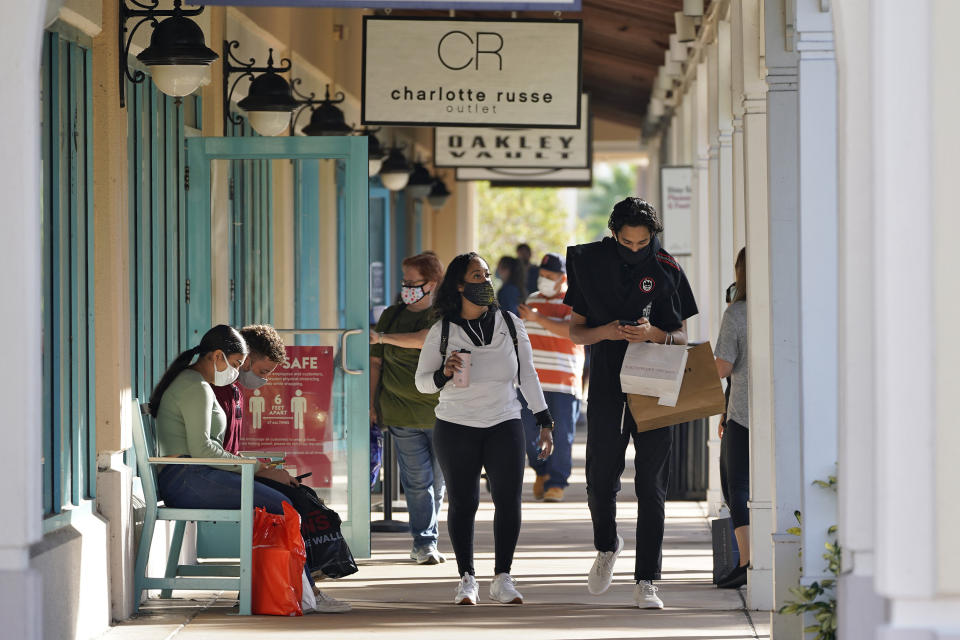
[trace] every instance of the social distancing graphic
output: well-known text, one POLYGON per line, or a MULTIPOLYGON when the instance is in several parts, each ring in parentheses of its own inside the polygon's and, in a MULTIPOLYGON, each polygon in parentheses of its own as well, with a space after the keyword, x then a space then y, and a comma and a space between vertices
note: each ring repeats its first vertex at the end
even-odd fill
POLYGON ((244 412, 241 440, 241 449, 286 453, 286 467, 298 474, 313 472, 307 483, 316 488, 331 487, 331 453, 334 449, 332 422, 330 418, 333 379, 333 351, 331 347, 309 346, 288 346, 286 350, 287 360, 270 377, 268 383, 253 391, 244 390, 244 412))

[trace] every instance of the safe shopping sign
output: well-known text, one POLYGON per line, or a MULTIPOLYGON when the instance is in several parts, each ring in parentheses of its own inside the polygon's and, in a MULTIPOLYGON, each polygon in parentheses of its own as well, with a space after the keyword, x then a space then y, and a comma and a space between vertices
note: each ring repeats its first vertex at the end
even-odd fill
POLYGON ((331 483, 331 464, 333 428, 331 410, 333 375, 333 351, 331 347, 309 346, 286 346, 287 361, 274 371, 267 384, 253 391, 244 390, 241 438, 241 449, 284 452, 286 456, 286 467, 296 475, 309 472, 313 474, 306 483, 314 487, 329 487, 331 483))

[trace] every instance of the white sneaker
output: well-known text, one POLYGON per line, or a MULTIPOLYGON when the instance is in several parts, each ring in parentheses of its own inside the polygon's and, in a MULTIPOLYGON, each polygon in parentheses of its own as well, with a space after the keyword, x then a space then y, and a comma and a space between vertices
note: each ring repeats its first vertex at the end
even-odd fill
POLYGON ((662 599, 657 595, 658 589, 651 581, 643 580, 637 583, 634 590, 634 600, 638 608, 645 609, 663 609, 664 605, 662 599))
POLYGON ((433 565, 445 562, 445 557, 440 553, 435 545, 429 545, 421 547, 415 547, 410 553, 410 558, 416 561, 417 564, 424 565, 433 565))
POLYGON ((476 605, 478 600, 478 585, 475 577, 469 574, 464 574, 459 583, 456 592, 454 603, 460 605, 476 605))
POLYGON ((343 613, 352 611, 352 606, 348 603, 336 599, 326 594, 318 589, 314 589, 316 604, 315 608, 303 611, 304 614, 315 613, 343 613))
POLYGON ((615 550, 606 552, 599 551, 588 576, 588 592, 594 595, 598 595, 606 591, 611 584, 615 562, 623 548, 623 538, 617 533, 617 546, 615 550))
POLYGON ((515 588, 516 581, 508 573, 501 573, 496 575, 490 584, 489 595, 490 599, 505 604, 522 604, 523 600, 522 596, 515 588))

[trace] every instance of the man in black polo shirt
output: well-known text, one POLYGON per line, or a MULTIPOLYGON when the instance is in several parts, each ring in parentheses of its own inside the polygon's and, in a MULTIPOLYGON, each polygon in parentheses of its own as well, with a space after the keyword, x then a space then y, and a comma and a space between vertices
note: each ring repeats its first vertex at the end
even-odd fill
POLYGON ((661 248, 657 235, 663 228, 655 207, 639 198, 628 198, 616 204, 607 223, 613 235, 597 242, 569 247, 567 257, 568 288, 564 303, 572 307, 570 338, 577 344, 592 345, 588 403, 586 469, 588 501, 591 513, 597 557, 588 577, 588 592, 595 594, 604 593, 611 583, 615 561, 624 544, 616 529, 616 504, 628 441, 632 436, 635 449, 635 490, 638 502, 634 601, 641 608, 663 608, 653 581, 660 579, 666 488, 673 435, 672 427, 638 433, 620 385, 619 375, 626 349, 629 342, 686 343, 685 320, 698 312, 687 278, 674 258, 661 248))

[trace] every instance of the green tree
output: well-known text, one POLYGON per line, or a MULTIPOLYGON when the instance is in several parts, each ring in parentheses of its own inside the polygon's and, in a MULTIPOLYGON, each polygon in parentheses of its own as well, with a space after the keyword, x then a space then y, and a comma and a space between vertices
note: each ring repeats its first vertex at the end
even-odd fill
POLYGON ((576 242, 578 237, 576 222, 562 201, 558 190, 554 188, 527 188, 493 187, 487 182, 478 182, 477 187, 479 253, 489 261, 492 271, 501 256, 516 256, 516 245, 524 242, 530 244, 535 262, 546 252, 556 252, 564 254, 567 246, 576 242))
POLYGON ((584 234, 580 241, 591 242, 599 239, 606 235, 608 218, 614 204, 626 197, 636 194, 636 173, 632 165, 622 164, 612 165, 612 172, 608 177, 598 178, 595 174, 592 188, 580 190, 578 196, 578 214, 583 224, 584 234))

